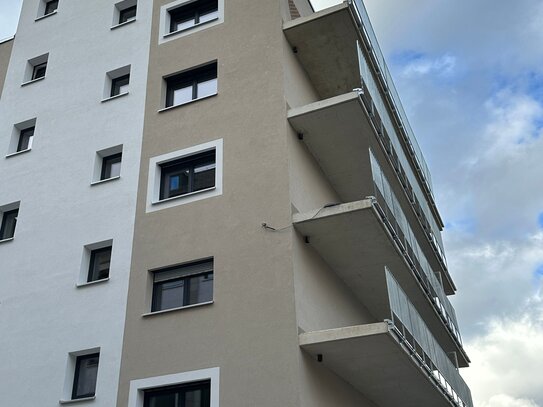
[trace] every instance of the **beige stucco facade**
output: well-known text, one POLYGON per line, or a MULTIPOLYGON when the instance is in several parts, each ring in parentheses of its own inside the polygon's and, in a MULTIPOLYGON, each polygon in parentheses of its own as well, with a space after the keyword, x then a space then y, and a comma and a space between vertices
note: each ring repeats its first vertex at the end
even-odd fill
POLYGON ((12 50, 14 41, 11 39, 0 43, 0 96, 1 98, 2 91, 8 68, 12 50))

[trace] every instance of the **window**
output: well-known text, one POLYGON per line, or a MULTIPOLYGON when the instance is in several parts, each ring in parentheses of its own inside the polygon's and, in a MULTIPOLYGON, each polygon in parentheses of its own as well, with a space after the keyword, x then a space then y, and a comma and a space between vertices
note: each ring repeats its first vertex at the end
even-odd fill
POLYGON ((11 239, 14 237, 17 220, 19 210, 17 207, 16 209, 8 210, 4 211, 1 215, 0 237, 0 241, 2 240, 11 239))
POLYGON ((122 157, 122 153, 118 153, 110 156, 104 157, 102 163, 102 168, 100 180, 104 180, 120 176, 121 165, 122 157))
POLYGON ((213 21, 219 18, 218 4, 218 0, 197 0, 170 10, 169 9, 170 21, 169 33, 173 33, 179 31, 188 29, 200 24, 203 24, 207 22, 213 21))
POLYGON ((213 259, 187 263, 186 264, 156 271, 153 274, 153 287, 152 312, 167 310, 197 304, 209 302, 213 300, 213 259))
POLYGON ((123 93, 127 93, 128 89, 129 82, 130 76, 129 74, 113 79, 112 80, 111 94, 110 95, 111 97, 119 95, 123 93))
POLYGON ((38 57, 30 59, 27 64, 27 68, 25 72, 24 80, 23 85, 45 78, 47 69, 48 59, 49 54, 45 54, 38 57))
POLYGON ((118 96, 127 95, 129 90, 130 74, 131 66, 129 65, 106 73, 106 80, 104 89, 103 102, 107 101, 118 96))
POLYGON ((112 248, 113 247, 109 246, 98 249, 93 249, 90 254, 90 259, 88 275, 87 282, 92 282, 107 279, 109 276, 112 248))
POLYGON ((165 78, 167 86, 166 99, 165 107, 170 107, 180 105, 209 96, 217 94, 217 63, 215 62, 210 64, 194 69, 170 76, 165 78))
POLYGON ((165 199, 214 187, 215 185, 215 173, 216 167, 215 150, 211 150, 178 160, 166 163, 161 166, 161 180, 160 199, 165 199))
POLYGON ((136 17, 137 10, 137 6, 133 6, 122 10, 120 10, 119 17, 119 24, 121 24, 135 19, 136 17))
POLYGON ((10 157, 21 153, 30 151, 32 147, 35 133, 36 125, 36 118, 35 118, 19 123, 15 124, 13 127, 7 154, 6 157, 10 157))
POLYGON ((45 8, 44 15, 48 15, 54 12, 58 9, 58 5, 59 1, 57 0, 51 0, 45 2, 45 8))
POLYGON ((27 150, 31 148, 32 141, 34 133, 35 127, 31 127, 20 131, 19 141, 17 146, 17 150, 15 151, 19 152, 27 150))
POLYGON ((72 391, 72 400, 86 398, 95 396, 99 359, 99 353, 92 354, 82 355, 76 357, 74 379, 72 391))
POLYGON ((153 390, 145 391, 144 402, 144 407, 210 407, 211 380, 203 381, 190 383, 153 390))

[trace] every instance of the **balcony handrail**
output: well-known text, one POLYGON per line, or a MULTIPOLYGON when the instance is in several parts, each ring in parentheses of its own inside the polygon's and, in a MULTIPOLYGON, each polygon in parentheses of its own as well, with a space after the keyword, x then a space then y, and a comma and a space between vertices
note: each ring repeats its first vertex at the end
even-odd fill
POLYGON ((361 29, 362 35, 366 40, 368 47, 368 51, 374 59, 377 65, 377 74, 381 82, 382 86, 390 100, 391 109, 395 115, 398 127, 402 130, 404 140, 411 154, 416 167, 421 176, 422 183, 428 193, 432 198, 433 204, 433 189, 431 175, 428 166, 418 142, 415 136, 402 104, 400 98, 378 42, 377 37, 374 31, 367 12, 362 0, 347 0, 349 4, 352 4, 361 29))
POLYGON ((406 343, 416 355, 422 366, 427 369, 435 381, 444 391, 451 401, 460 407, 473 407, 471 391, 445 352, 431 333, 424 321, 390 271, 385 267, 386 280, 391 311, 391 320, 395 331, 406 343))
POLYGON ((417 240, 395 195, 377 160, 370 149, 369 151, 372 175, 375 189, 375 197, 384 217, 390 226, 395 239, 408 262, 410 267, 419 278, 423 286, 432 299, 432 303, 437 310, 445 325, 451 333, 453 337, 462 348, 462 341, 458 326, 455 310, 445 293, 443 288, 433 271, 417 240))

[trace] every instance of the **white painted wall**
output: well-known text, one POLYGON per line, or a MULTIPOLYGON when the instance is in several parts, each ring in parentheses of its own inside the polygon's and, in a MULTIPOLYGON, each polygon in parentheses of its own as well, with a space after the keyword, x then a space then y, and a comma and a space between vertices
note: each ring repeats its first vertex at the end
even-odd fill
POLYGON ((36 21, 40 0, 25 0, 0 105, 0 206, 15 201, 22 201, 14 240, 0 245, 0 406, 56 406, 63 395, 69 353, 99 347, 101 352, 96 399, 90 404, 96 407, 112 407, 116 401, 132 244, 143 123, 152 9, 152 1, 139 1, 136 21, 111 31, 115 0, 62 0, 55 15, 36 21), (103 283, 77 288, 85 244, 113 239, 113 253, 109 280, 103 283), (97 151, 123 144, 123 161, 120 179, 91 187, 97 151), (131 64, 130 94, 101 104, 106 72, 131 64), (37 122, 32 151, 6 159, 14 125, 36 116, 37 122), (22 87, 27 60, 49 52, 48 71, 44 80, 22 87))

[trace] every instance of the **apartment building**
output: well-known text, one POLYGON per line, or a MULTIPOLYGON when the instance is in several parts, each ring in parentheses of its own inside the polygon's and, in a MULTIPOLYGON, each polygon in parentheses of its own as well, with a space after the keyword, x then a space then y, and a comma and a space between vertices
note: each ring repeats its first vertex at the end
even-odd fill
POLYGON ((0 44, 0 141, 6 157, 0 160, 0 262, 4 283, 0 287, 0 345, 4 362, 0 368, 0 405, 34 406, 66 404, 117 407, 339 406, 408 407, 472 406, 470 391, 457 370, 471 362, 463 348, 455 313, 447 297, 457 291, 447 266, 441 236, 443 224, 434 201, 430 173, 402 107, 362 1, 352 0, 316 12, 307 0, 24 0, 16 37, 0 44))

